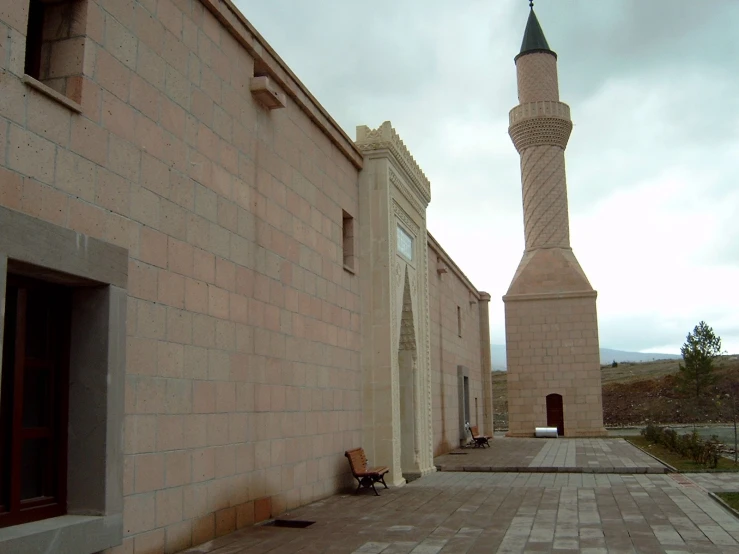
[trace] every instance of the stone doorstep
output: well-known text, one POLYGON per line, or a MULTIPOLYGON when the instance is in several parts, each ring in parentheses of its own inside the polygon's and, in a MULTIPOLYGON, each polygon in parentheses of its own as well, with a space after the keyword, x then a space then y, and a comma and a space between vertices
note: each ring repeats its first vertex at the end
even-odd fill
POLYGON ((479 472, 502 473, 553 473, 576 474, 665 474, 669 473, 669 469, 665 467, 647 467, 645 466, 637 467, 530 467, 510 466, 506 467, 502 466, 458 466, 436 465, 437 471, 446 472, 479 472))

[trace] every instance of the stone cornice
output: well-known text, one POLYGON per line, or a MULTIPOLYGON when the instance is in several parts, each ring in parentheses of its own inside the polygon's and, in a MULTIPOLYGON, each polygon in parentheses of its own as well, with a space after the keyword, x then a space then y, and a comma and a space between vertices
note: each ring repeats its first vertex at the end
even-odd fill
POLYGON ((389 121, 386 121, 376 129, 370 129, 367 125, 357 126, 356 131, 357 136, 356 145, 361 152, 368 153, 376 151, 386 150, 392 154, 398 166, 403 169, 413 187, 427 205, 431 199, 430 182, 413 157, 406 146, 389 121))
POLYGON ((504 295, 502 298, 504 302, 514 302, 538 300, 553 300, 579 298, 597 298, 597 291, 592 290, 588 291, 559 292, 543 293, 518 294, 504 295))
POLYGON ((247 51, 254 60, 255 73, 268 74, 315 124, 357 169, 363 168, 363 156, 355 144, 278 55, 230 0, 199 0, 247 51))

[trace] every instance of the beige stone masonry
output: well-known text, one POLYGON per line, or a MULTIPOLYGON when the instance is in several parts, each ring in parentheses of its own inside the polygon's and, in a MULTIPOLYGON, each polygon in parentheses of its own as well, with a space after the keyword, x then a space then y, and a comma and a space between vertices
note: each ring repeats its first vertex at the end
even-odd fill
POLYGON ((526 249, 504 299, 505 304, 508 394, 509 398, 509 436, 532 436, 536 427, 563 426, 564 436, 604 436, 596 299, 596 295, 570 247, 568 204, 564 153, 572 127, 569 107, 559 101, 556 55, 545 51, 522 54, 516 59, 520 105, 511 110, 509 133, 520 155, 525 239, 526 249), (561 396, 563 420, 558 420, 555 400, 561 396), (548 396, 553 404, 548 408, 548 396))
POLYGON ((516 61, 519 104, 523 105, 528 103, 544 101, 559 101, 559 94, 557 64, 557 58, 550 53, 536 52, 519 57, 516 61))
POLYGON ((506 296, 571 292, 594 292, 588 280, 571 249, 559 248, 547 248, 528 251, 524 254, 506 296))

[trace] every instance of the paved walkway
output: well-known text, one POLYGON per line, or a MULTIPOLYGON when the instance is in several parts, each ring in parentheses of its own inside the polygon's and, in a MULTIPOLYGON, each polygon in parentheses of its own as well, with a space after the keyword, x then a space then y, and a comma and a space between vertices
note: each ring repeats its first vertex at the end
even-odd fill
POLYGON ((667 468, 661 463, 622 439, 557 439, 495 438, 491 443, 491 448, 464 448, 436 458, 435 465, 443 471, 531 472, 613 473, 667 473, 667 468))
POLYGON ((554 553, 710 553, 739 554, 739 522, 694 484, 685 485, 671 475, 632 475, 513 473, 435 473, 400 488, 383 490, 379 498, 369 494, 334 496, 285 514, 282 518, 316 521, 306 529, 288 529, 262 525, 248 528, 187 551, 191 554, 282 553, 449 554, 549 552, 554 553))
POLYGON ((683 475, 688 478, 706 490, 713 492, 739 492, 739 473, 693 473, 683 475))

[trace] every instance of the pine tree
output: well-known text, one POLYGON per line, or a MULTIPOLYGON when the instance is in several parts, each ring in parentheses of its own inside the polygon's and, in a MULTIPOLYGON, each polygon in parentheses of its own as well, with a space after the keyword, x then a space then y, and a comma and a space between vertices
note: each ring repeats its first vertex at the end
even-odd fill
POLYGON ((713 372, 713 361, 721 352, 721 338, 714 333, 713 329, 702 320, 687 337, 681 351, 684 363, 679 366, 679 379, 683 390, 695 392, 695 399, 700 399, 705 392, 706 388, 715 382, 715 376, 713 372))

